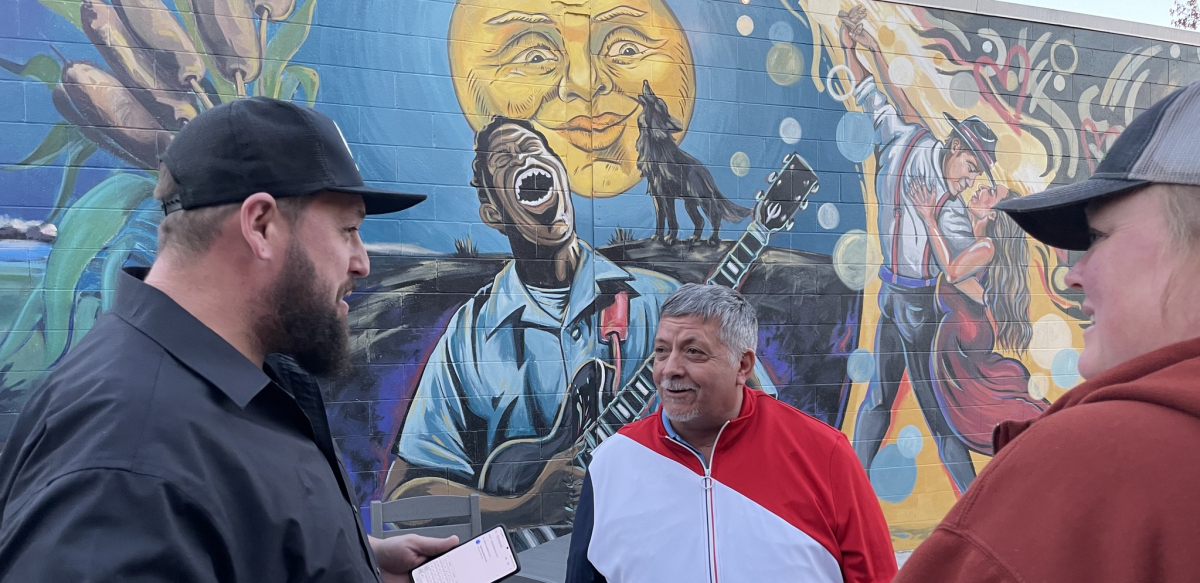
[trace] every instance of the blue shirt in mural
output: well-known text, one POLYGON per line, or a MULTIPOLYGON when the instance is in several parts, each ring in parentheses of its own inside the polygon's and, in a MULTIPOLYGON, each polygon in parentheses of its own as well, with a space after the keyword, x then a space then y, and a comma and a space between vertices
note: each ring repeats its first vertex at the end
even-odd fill
MULTIPOLYGON (((595 305, 601 295, 625 290, 629 297, 628 334, 621 346, 621 387, 630 381, 652 350, 661 304, 681 284, 662 274, 636 268, 621 268, 580 241, 580 261, 571 286, 565 311, 555 315, 544 309, 545 293, 532 293, 519 278, 512 261, 505 266, 491 284, 479 292, 456 312, 427 362, 398 441, 396 453, 413 466, 445 470, 467 484, 475 484, 480 468, 492 451, 509 440, 533 437, 553 425, 573 376, 593 359, 611 363, 615 355, 610 343, 599 340, 601 311, 595 305)), ((755 367, 762 388, 773 395, 775 391, 761 365, 755 367)))

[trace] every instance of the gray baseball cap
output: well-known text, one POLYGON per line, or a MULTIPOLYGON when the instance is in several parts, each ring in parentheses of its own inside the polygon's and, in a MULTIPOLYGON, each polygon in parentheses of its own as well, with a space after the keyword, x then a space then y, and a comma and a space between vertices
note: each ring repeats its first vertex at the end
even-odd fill
POLYGON ((1090 239, 1085 211, 1087 204, 1093 201, 1126 193, 1153 183, 1164 183, 1200 186, 1200 133, 1196 127, 1200 122, 1200 83, 1195 83, 1172 93, 1135 118, 1114 142, 1111 148, 1089 179, 1072 184, 1048 189, 1043 192, 1000 202, 994 208, 1005 212, 1032 237, 1051 246, 1071 250, 1087 250, 1090 239))

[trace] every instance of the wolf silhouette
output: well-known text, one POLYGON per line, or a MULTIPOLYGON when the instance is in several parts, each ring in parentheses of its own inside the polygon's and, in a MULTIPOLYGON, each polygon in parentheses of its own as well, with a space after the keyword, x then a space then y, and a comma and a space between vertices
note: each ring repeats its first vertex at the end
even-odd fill
POLYGON ((711 234, 707 241, 714 244, 718 242, 722 220, 739 221, 748 216, 751 210, 731 202, 718 189, 709 170, 697 159, 684 151, 676 144, 673 135, 682 131, 681 123, 670 114, 666 103, 653 92, 648 82, 644 80, 642 93, 636 98, 641 107, 638 122, 640 134, 636 142, 637 168, 647 180, 647 191, 655 205, 656 229, 653 239, 673 245, 678 235, 678 223, 675 211, 675 200, 682 199, 687 213, 696 227, 687 243, 700 241, 705 215, 711 227, 711 234))

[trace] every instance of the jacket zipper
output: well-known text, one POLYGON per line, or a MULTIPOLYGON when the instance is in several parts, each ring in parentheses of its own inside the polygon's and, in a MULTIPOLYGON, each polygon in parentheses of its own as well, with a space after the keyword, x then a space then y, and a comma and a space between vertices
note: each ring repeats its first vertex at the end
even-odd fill
POLYGON ((705 498, 706 510, 705 514, 707 531, 706 544, 708 552, 710 576, 710 583, 718 583, 717 556, 715 533, 715 512, 712 489, 713 489, 712 468, 716 450, 721 435, 730 422, 726 421, 718 432, 713 444, 712 452, 708 461, 693 447, 679 439, 671 438, 695 455, 701 463, 704 473, 701 483, 705 498))

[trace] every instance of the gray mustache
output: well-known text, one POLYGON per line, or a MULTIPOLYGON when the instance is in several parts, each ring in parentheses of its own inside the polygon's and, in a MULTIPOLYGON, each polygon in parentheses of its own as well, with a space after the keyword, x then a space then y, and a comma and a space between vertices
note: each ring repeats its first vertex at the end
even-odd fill
POLYGON ((659 384, 661 389, 671 391, 692 390, 697 391, 700 389, 697 385, 683 381, 671 379, 665 379, 659 384))

